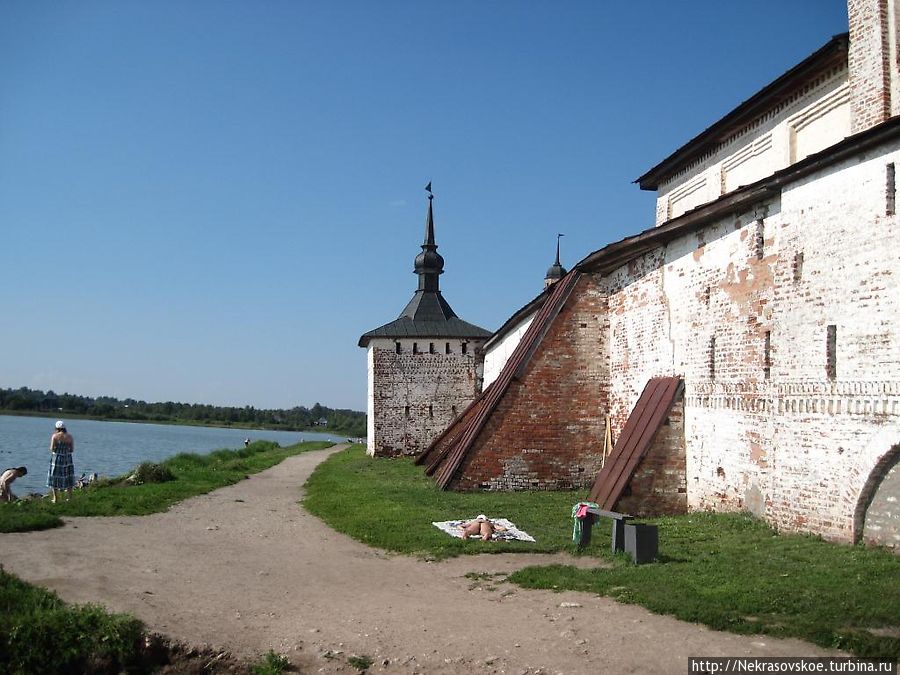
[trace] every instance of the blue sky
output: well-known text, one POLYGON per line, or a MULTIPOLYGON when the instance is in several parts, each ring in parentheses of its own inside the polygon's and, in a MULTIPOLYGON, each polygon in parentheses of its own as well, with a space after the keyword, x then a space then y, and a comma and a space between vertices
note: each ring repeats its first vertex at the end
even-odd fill
POLYGON ((840 0, 758 0, 754 2, 499 2, 107 1, 54 2, 6 0, 0 4, 0 297, 3 309, 1 387, 29 387, 81 394, 262 407, 313 405, 365 409, 365 353, 355 345, 360 334, 396 318, 416 287, 412 268, 423 234, 426 183, 433 180, 437 244, 446 261, 441 290, 461 318, 492 330, 539 291, 560 231, 564 265, 652 224, 654 197, 631 181, 847 27, 846 4, 840 0))

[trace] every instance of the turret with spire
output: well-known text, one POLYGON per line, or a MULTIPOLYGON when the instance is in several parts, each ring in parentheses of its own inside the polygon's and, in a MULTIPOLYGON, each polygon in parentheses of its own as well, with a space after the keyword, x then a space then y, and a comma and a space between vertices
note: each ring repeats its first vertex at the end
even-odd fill
POLYGON ((558 234, 557 237, 556 256, 555 261, 548 269, 544 281, 544 288, 546 288, 562 278, 568 271, 560 264, 560 238, 565 234, 558 234))
POLYGON ((414 262, 414 272, 418 277, 417 289, 397 319, 362 335, 358 346, 367 348, 369 361, 368 452, 373 455, 413 454, 424 449, 480 392, 482 362, 479 347, 491 336, 491 332, 460 319, 440 293, 439 277, 444 271, 444 259, 437 251, 434 220, 433 195, 430 182, 426 187, 428 201, 423 242, 414 262))

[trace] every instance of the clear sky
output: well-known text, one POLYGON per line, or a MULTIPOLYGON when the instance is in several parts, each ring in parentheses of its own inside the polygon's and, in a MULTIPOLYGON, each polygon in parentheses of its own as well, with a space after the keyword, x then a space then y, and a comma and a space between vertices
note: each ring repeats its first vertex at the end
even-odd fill
POLYGON ((553 1, 361 1, 205 0, 89 1, 4 0, 0 5, 0 301, 0 388, 25 386, 71 393, 259 407, 328 406, 365 410, 365 351, 356 346, 360 334, 395 319, 414 292, 413 260, 423 239, 426 182, 433 181, 437 244, 446 261, 440 288, 460 318, 492 330, 539 291, 560 231, 563 263, 568 267, 595 249, 653 225, 654 196, 632 184, 634 179, 848 26, 843 0, 553 1))

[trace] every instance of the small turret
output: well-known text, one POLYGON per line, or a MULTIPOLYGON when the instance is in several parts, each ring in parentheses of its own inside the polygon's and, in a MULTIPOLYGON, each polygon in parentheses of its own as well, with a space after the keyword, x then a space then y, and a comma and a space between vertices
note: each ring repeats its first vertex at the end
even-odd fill
POLYGON ((557 234, 557 240, 556 255, 555 262, 548 269, 544 281, 544 288, 546 288, 558 281, 568 272, 560 263, 560 238, 565 234, 557 234))

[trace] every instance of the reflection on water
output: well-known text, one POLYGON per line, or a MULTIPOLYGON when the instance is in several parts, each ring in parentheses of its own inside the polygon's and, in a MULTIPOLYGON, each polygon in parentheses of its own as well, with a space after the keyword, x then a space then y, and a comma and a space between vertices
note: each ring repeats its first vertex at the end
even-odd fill
MULTIPOLYGON (((67 428, 75 440, 75 475, 97 473, 103 476, 121 475, 143 461, 159 461, 182 452, 206 453, 223 448, 235 449, 243 446, 244 439, 274 441, 285 447, 303 440, 317 440, 346 441, 345 437, 324 433, 295 432, 112 422, 73 419, 66 420, 67 428)), ((13 492, 20 497, 32 492, 46 493, 46 479, 50 456, 49 443, 55 420, 50 418, 21 417, 0 415, 0 471, 13 466, 26 466, 30 473, 13 484, 13 492)))

